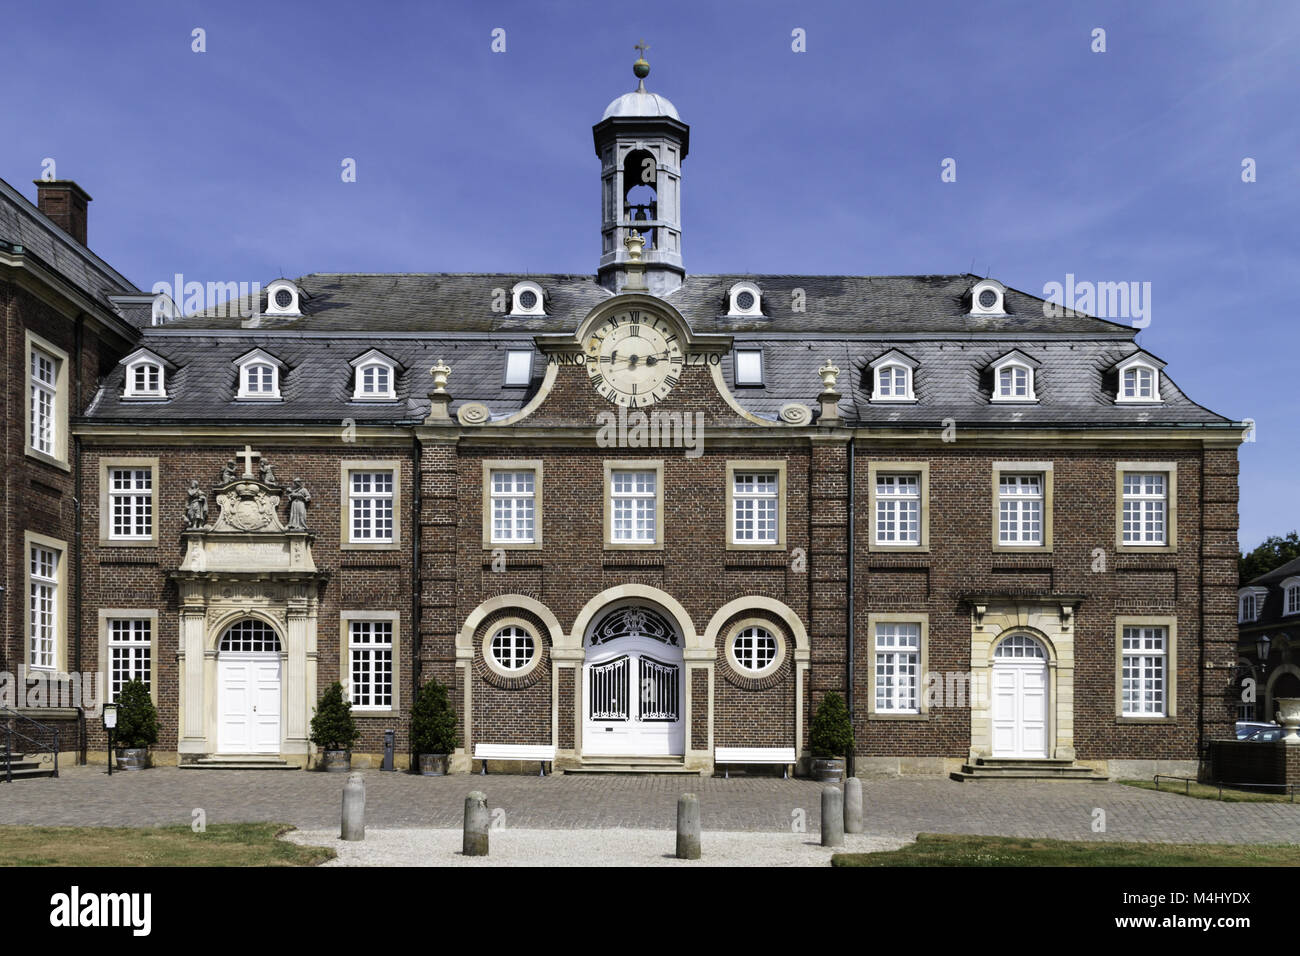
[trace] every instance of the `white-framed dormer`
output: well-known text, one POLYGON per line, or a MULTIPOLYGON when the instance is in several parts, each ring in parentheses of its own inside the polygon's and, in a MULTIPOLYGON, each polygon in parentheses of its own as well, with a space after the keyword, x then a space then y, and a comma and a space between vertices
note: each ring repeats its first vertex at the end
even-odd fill
POLYGON ((1005 297, 1006 287, 996 280, 986 278, 976 283, 971 287, 970 294, 971 305, 969 314, 973 316, 988 315, 1005 315, 1005 297))
POLYGON ((741 281, 732 285, 728 293, 728 318, 762 317, 761 291, 755 283, 748 281, 741 281))
POLYGON ((871 402, 915 402, 914 383, 914 373, 919 363, 899 350, 891 349, 870 363, 872 382, 871 402))
POLYGON ((998 403, 1033 403, 1038 401, 1036 390, 1036 369, 1041 363, 1018 350, 1014 350, 999 358, 990 366, 992 373, 991 401, 998 403))
POLYGON ((298 287, 292 282, 286 279, 277 279, 267 285, 267 297, 265 315, 301 317, 300 305, 301 293, 298 287))
POLYGON ((1238 623, 1250 623, 1260 618, 1269 588, 1261 586, 1247 586, 1238 590, 1238 623))
POLYGON ((545 307, 544 292, 540 284, 531 280, 521 280, 512 287, 511 309, 510 316, 545 316, 545 307))
POLYGON ((126 399, 153 400, 167 400, 166 377, 171 363, 146 348, 140 348, 125 357, 119 362, 124 368, 124 375, 122 397, 126 399))
POLYGON ((350 361, 354 371, 354 384, 353 401, 393 401, 397 400, 396 389, 396 381, 398 370, 396 362, 380 351, 372 349, 350 361))
POLYGON ((1284 617, 1300 615, 1300 575, 1294 575, 1283 580, 1280 585, 1282 597, 1281 615, 1284 617))
POLYGON ((240 400, 261 401, 273 401, 281 399, 280 385, 281 373, 285 367, 283 362, 264 350, 257 348, 233 360, 238 369, 238 387, 236 398, 240 400))
POLYGON ((1164 364, 1141 352, 1137 352, 1113 366, 1117 376, 1116 403, 1150 404, 1162 402, 1161 393, 1161 370, 1164 364))

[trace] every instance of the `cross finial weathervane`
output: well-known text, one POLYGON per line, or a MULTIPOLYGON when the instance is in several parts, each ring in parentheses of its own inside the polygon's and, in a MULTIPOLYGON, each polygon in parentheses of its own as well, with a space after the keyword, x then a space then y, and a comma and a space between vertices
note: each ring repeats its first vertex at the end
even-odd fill
POLYGON ((646 44, 645 44, 643 39, 633 48, 639 50, 643 59, 645 51, 651 48, 646 44))

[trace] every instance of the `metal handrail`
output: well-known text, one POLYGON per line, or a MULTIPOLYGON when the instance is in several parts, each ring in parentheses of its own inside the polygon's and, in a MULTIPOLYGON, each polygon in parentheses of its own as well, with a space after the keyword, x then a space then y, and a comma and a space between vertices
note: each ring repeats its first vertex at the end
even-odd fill
POLYGON ((1289 802, 1294 803, 1297 789, 1300 789, 1300 784, 1287 783, 1238 782, 1216 781, 1199 781, 1194 778, 1167 774, 1155 774, 1153 781, 1158 791, 1160 779, 1183 780, 1185 784, 1185 795, 1190 795, 1190 782, 1203 783, 1208 786, 1218 787, 1218 800, 1222 800, 1222 792, 1225 787, 1235 789, 1262 788, 1279 788, 1290 797, 1289 802))
POLYGON ((5 734, 5 774, 6 782, 12 782, 13 737, 17 736, 31 743, 37 753, 44 749, 44 745, 47 741, 39 740, 19 731, 12 726, 13 721, 24 721, 43 734, 48 735, 47 739, 51 744, 53 771, 53 777, 58 778, 59 730, 55 727, 43 724, 12 709, 0 706, 0 715, 7 723, 2 728, 5 734))

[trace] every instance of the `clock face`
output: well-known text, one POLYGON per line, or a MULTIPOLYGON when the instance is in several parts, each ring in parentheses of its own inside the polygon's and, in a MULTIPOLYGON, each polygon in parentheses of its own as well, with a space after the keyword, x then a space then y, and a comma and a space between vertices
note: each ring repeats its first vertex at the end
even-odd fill
POLYGON ((678 381, 685 359, 674 326, 655 313, 642 310, 628 310, 612 315, 592 330, 585 345, 585 362, 591 382, 598 392, 611 402, 632 407, 648 406, 666 397, 678 381))

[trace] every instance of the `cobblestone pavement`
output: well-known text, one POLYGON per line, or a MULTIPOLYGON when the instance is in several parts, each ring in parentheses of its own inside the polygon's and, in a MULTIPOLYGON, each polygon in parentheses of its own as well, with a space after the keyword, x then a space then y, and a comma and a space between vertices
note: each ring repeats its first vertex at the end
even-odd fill
MULTIPOLYGON (((1300 803, 1229 804, 1108 784, 1011 782, 959 783, 938 777, 863 781, 867 833, 912 837, 919 831, 1135 841, 1300 843, 1300 803), (1094 811, 1105 811, 1105 833, 1093 833, 1094 811)), ((526 829, 673 828, 678 794, 698 793, 704 830, 789 832, 802 819, 809 833, 817 833, 821 785, 804 779, 672 777, 461 775, 433 778, 362 770, 367 789, 367 826, 437 828, 461 826, 465 794, 483 789, 490 808, 503 810, 507 827, 526 829)), ((298 771, 202 771, 165 768, 107 776, 101 766, 63 768, 61 778, 0 783, 0 824, 139 826, 191 823, 193 808, 203 808, 208 822, 283 821, 305 829, 337 828, 345 775, 298 771)))

